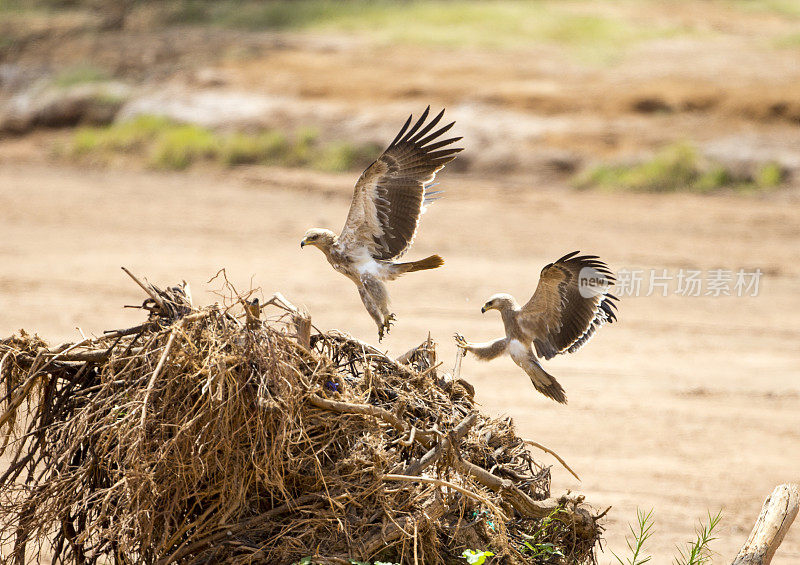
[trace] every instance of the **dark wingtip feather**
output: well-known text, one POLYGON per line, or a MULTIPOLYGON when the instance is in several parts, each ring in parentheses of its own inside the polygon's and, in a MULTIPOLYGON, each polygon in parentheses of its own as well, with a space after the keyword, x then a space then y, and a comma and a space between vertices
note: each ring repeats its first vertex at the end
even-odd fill
POLYGON ((555 261, 554 263, 564 262, 572 258, 580 253, 580 252, 581 251, 577 250, 570 253, 568 253, 555 261))
POLYGON ((605 314, 608 323, 612 323, 617 320, 617 315, 611 307, 614 303, 609 301, 605 299, 601 302, 600 307, 605 314))
MULTIPOLYGON (((431 129, 435 127, 444 115, 444 109, 442 109, 439 114, 434 117, 430 122, 415 135, 411 138, 407 140, 412 143, 417 143, 419 139, 426 135, 431 129)), ((428 105, 428 110, 430 107, 428 105)))
POLYGON ((416 137, 415 139, 409 141, 414 143, 422 148, 425 148, 425 145, 434 140, 440 137, 445 133, 449 131, 455 125, 454 121, 443 126, 432 133, 423 138, 416 137))
POLYGON ((410 114, 400 131, 389 145, 389 148, 393 147, 401 138, 405 133, 411 122, 413 118, 413 114, 410 114))
POLYGON ((412 136, 414 136, 419 129, 424 123, 428 116, 430 112, 430 105, 428 105, 425 110, 417 121, 406 134, 402 139, 402 142, 408 142, 412 136))

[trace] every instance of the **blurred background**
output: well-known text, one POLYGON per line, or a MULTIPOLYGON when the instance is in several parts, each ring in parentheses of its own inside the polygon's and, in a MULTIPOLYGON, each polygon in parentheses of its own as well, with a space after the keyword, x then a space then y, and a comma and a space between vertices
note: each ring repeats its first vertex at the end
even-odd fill
MULTIPOLYGON (((219 280, 209 281, 222 267, 239 289, 260 288, 266 298, 276 291, 307 307, 319 328, 339 328, 374 343, 376 331, 350 282, 333 272, 318 251, 297 245, 307 227, 341 228, 354 181, 396 133, 408 114, 445 107, 466 150, 437 178, 446 196, 426 212, 410 258, 441 253, 446 267, 400 279, 390 287, 399 322, 381 346, 397 356, 432 333, 446 369, 455 359, 454 331, 478 341, 501 336, 500 319, 478 311, 489 294, 505 290, 526 302, 545 264, 574 249, 599 255, 615 269, 642 275, 641 289, 622 297, 620 323, 604 328, 584 350, 545 365, 565 387, 570 403, 561 407, 539 395, 509 358, 485 364, 467 357, 462 368, 488 413, 512 416, 521 433, 559 452, 582 478, 579 483, 553 460, 553 494, 579 490, 596 508, 610 506, 603 565, 625 550, 624 536, 638 509, 654 509, 656 527, 649 548, 661 564, 693 536, 697 521, 722 509, 716 562, 729 562, 744 541, 767 494, 780 482, 800 480, 800 297, 800 3, 793 0, 342 1, 206 1, 0 0, 0 335, 27 329, 54 343, 137 323, 142 312, 121 307, 144 299, 120 265, 162 286, 187 279, 199 305, 218 301, 219 280), (711 272, 762 272, 757 292, 712 293, 711 272), (680 272, 696 271, 705 285, 696 295, 680 291, 680 272)), ((800 563, 800 527, 795 524, 772 563, 800 563)))

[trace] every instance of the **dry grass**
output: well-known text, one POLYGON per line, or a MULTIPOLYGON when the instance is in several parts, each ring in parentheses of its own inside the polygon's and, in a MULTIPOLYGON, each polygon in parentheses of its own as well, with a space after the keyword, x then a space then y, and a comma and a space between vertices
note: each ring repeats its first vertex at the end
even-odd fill
POLYGON ((12 461, 0 480, 0 543, 15 550, 0 563, 52 553, 54 562, 175 563, 292 562, 311 555, 315 563, 348 563, 350 558, 439 563, 457 558, 466 549, 488 549, 510 562, 525 563, 531 548, 550 547, 577 563, 591 561, 600 528, 580 499, 550 498, 549 470, 536 463, 508 419, 492 419, 475 411, 470 384, 438 373, 433 342, 428 342, 396 361, 368 345, 337 332, 312 333, 310 321, 278 300, 272 302, 288 312, 260 321, 261 305, 231 293, 224 305, 195 310, 181 286, 164 291, 142 283, 150 297, 142 306, 151 312, 146 324, 71 345, 48 348, 41 339, 26 334, 0 341, 0 379, 6 391, 0 424, 7 430, 5 450, 12 461))

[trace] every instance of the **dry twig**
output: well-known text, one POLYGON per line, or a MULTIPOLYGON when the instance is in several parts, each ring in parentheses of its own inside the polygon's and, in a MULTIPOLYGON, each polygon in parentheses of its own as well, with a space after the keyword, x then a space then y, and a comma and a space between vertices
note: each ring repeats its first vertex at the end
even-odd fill
POLYGON ((579 481, 581 481, 581 479, 557 453, 541 444, 532 440, 523 438, 523 440, 526 444, 531 445, 540 449, 554 456, 562 465, 565 469, 569 472, 579 481))

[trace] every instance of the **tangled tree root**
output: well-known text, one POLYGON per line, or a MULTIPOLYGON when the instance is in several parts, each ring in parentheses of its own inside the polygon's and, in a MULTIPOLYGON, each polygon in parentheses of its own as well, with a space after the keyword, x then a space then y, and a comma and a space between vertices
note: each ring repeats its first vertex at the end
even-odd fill
POLYGON ((5 390, 0 424, 6 431, 3 449, 11 461, 0 479, 0 545, 13 551, 0 559, 2 563, 33 561, 48 553, 55 563, 290 563, 311 555, 315 563, 349 563, 351 559, 377 559, 428 564, 454 562, 464 549, 488 549, 508 563, 590 562, 601 529, 581 498, 550 498, 550 470, 535 462, 509 419, 490 418, 476 411, 469 383, 437 372, 434 344, 430 339, 397 360, 340 332, 313 332, 309 319, 277 295, 265 305, 234 296, 244 311, 218 306, 195 309, 181 286, 164 291, 140 282, 150 296, 143 306, 151 312, 146 324, 50 349, 40 338, 23 333, 0 342, 0 381, 5 390), (280 314, 261 321, 264 307, 284 309, 280 314))

